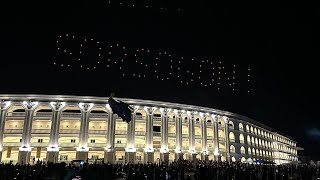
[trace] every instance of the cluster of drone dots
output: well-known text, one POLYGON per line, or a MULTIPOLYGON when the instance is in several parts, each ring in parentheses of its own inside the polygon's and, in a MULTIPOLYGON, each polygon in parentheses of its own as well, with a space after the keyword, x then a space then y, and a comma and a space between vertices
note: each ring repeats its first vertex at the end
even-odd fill
MULTIPOLYGON (((124 77, 143 78, 152 78, 160 81, 173 80, 181 84, 189 85, 193 84, 205 87, 214 87, 220 90, 224 87, 227 87, 233 91, 238 90, 236 85, 239 81, 237 77, 237 67, 235 64, 227 66, 223 64, 221 60, 212 58, 204 59, 187 58, 185 57, 176 55, 167 51, 157 51, 146 48, 137 48, 135 49, 129 48, 118 43, 111 44, 90 38, 79 38, 73 35, 66 34, 59 36, 57 43, 57 51, 65 58, 54 58, 52 63, 55 67, 68 68, 80 68, 84 70, 105 70, 110 71, 114 70, 120 75, 124 77), (86 58, 86 51, 94 49, 94 55, 86 58)), ((252 77, 252 71, 249 67, 247 70, 247 81, 250 82, 252 77)))
POLYGON ((143 8, 152 9, 153 11, 158 10, 162 12, 170 11, 179 13, 183 12, 183 9, 181 8, 171 9, 173 8, 160 7, 156 5, 152 5, 151 3, 145 3, 143 4, 135 2, 134 0, 130 1, 114 1, 108 0, 107 3, 109 5, 117 5, 129 7, 143 8))

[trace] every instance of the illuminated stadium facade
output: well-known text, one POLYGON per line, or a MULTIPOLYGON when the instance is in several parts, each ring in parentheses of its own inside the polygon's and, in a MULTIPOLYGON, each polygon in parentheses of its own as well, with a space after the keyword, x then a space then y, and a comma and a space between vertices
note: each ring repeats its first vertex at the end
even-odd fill
POLYGON ((201 159, 206 160, 254 162, 262 160, 267 161, 272 161, 278 164, 296 162, 298 161, 296 141, 278 133, 273 129, 249 118, 232 113, 215 109, 181 104, 146 100, 117 98, 133 106, 132 121, 128 124, 112 112, 107 103, 108 98, 103 97, 45 95, 0 95, 0 160, 4 162, 12 161, 22 163, 32 163, 33 159, 54 162, 81 160, 95 161, 103 158, 105 162, 117 163, 122 162, 148 162, 171 161, 182 159, 192 160, 201 159))

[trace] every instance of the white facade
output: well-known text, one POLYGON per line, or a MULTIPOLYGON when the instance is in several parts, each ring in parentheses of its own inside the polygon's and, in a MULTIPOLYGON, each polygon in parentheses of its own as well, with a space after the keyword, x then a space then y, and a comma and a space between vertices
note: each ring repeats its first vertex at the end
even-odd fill
POLYGON ((258 160, 272 161, 278 164, 294 162, 298 160, 296 142, 289 138, 281 135, 271 128, 246 117, 228 112, 210 108, 155 101, 117 98, 133 106, 132 121, 128 124, 112 112, 107 103, 108 97, 97 97, 41 95, 0 95, 0 160, 24 163, 32 163, 33 159, 55 162, 62 161, 69 161, 79 159, 88 161, 104 158, 104 162, 148 162, 173 161, 181 158, 191 160, 202 159, 236 161, 248 162, 258 160))

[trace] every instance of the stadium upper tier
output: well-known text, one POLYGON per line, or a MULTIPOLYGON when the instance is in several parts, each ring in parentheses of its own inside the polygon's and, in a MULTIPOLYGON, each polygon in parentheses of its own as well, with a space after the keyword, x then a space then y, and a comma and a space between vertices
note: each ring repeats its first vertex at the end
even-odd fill
POLYGON ((148 162, 171 161, 182 159, 194 160, 199 159, 205 160, 255 162, 273 162, 278 164, 296 162, 298 161, 296 142, 291 138, 277 132, 273 129, 254 120, 238 114, 211 108, 174 103, 147 100, 120 98, 114 98, 129 104, 133 109, 131 116, 132 121, 127 123, 113 113, 108 103, 108 97, 71 96, 53 95, 0 95, 0 160, 24 163, 29 163, 36 159, 53 162, 80 160, 96 161, 102 159, 111 163, 132 162, 148 162))

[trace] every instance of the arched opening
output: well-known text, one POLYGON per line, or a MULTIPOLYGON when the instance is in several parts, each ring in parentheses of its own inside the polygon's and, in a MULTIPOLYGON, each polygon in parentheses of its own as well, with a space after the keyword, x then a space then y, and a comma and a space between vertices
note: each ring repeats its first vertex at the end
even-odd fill
POLYGON ((79 138, 81 122, 81 111, 78 105, 76 104, 71 104, 67 106, 66 106, 64 110, 62 112, 60 120, 59 137, 59 145, 60 149, 59 156, 59 161, 71 161, 76 159, 76 150, 75 148, 79 146, 79 138))
POLYGON ((236 162, 236 159, 233 155, 231 159, 233 161, 231 162, 236 162))
POLYGON ((239 136, 239 140, 241 144, 245 144, 243 143, 245 142, 243 134, 240 134, 239 136))
POLYGON ((242 157, 241 160, 242 163, 246 163, 246 158, 244 157, 242 157))
MULTIPOLYGON (((168 115, 168 147, 171 151, 172 150, 176 149, 176 132, 175 113, 173 111, 169 111, 167 115, 168 115)), ((170 153, 171 156, 173 156, 173 161, 174 159, 174 154, 170 153)))
POLYGON ((235 136, 233 132, 230 132, 229 135, 230 142, 235 142, 235 136))
POLYGON ((232 144, 230 147, 230 153, 235 153, 235 151, 236 151, 234 146, 232 144))
POLYGON ((234 129, 234 123, 231 121, 229 121, 228 125, 229 129, 234 129))
POLYGON ((94 161, 97 159, 104 158, 104 147, 106 147, 107 142, 106 133, 107 135, 108 125, 108 113, 105 107, 105 106, 98 105, 93 108, 90 112, 89 117, 88 138, 88 145, 89 147, 93 147, 91 151, 91 148, 89 152, 88 158, 94 161))
POLYGON ((250 130, 249 125, 246 125, 246 132, 250 132, 250 130))
POLYGON ((245 149, 242 145, 240 149, 241 154, 245 154, 245 149))
POLYGON ((248 154, 251 155, 251 149, 252 148, 248 147, 248 154))
POLYGON ((251 145, 251 139, 249 135, 247 135, 247 144, 250 145, 251 145))
POLYGON ((219 127, 224 128, 225 127, 225 123, 223 119, 224 118, 219 118, 218 123, 219 123, 219 127))
POLYGON ((242 131, 244 130, 243 124, 241 123, 239 123, 239 130, 242 131))

